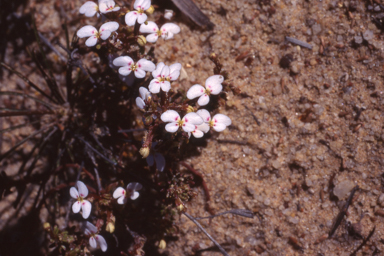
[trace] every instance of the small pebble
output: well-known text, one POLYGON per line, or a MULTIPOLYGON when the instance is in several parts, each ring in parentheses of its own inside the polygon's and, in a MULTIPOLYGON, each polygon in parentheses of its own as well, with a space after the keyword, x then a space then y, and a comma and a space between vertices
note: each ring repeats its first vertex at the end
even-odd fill
POLYGON ((363 37, 359 36, 355 36, 354 39, 355 43, 358 44, 362 44, 363 40, 363 37))
POLYGON ((374 35, 372 31, 370 30, 366 30, 363 34, 363 38, 367 41, 369 41, 373 39, 374 35))
POLYGON ((335 188, 333 190, 334 195, 338 197, 339 200, 341 200, 345 198, 353 188, 355 185, 352 181, 346 180, 345 180, 336 185, 335 188))
POLYGON ((378 204, 382 207, 384 207, 384 193, 382 193, 378 198, 378 204))

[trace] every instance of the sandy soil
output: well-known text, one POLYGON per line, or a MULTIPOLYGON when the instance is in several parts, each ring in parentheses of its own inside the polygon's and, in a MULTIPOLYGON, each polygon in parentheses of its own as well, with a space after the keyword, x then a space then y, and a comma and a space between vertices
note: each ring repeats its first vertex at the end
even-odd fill
MULTIPOLYGON (((382 31, 377 26, 384 8, 375 2, 325 0, 321 1, 294 0, 290 1, 251 1, 195 0, 196 3, 215 25, 213 32, 197 28, 177 11, 175 21, 182 29, 180 35, 157 46, 155 53, 158 60, 181 63, 189 76, 174 87, 184 89, 196 83, 203 83, 212 73, 213 64, 207 58, 212 51, 219 56, 230 76, 230 82, 242 90, 240 96, 228 91, 226 105, 216 111, 228 115, 234 124, 222 134, 211 134, 206 147, 199 147, 200 155, 187 161, 202 172, 208 185, 211 198, 209 205, 217 213, 233 209, 248 209, 254 211, 256 218, 250 219, 229 214, 200 222, 210 234, 232 255, 350 255, 375 226, 375 232, 366 245, 357 255, 384 255, 384 226, 383 115, 383 66, 384 48, 382 31), (358 185, 360 189, 356 192, 348 211, 332 238, 326 239, 338 214, 344 207, 352 189, 358 185), (287 43, 286 36, 311 44, 311 49, 287 43)), ((212 247, 212 243, 187 217, 181 216, 178 221, 181 237, 176 241, 167 241, 167 248, 161 251, 168 255, 221 255, 212 247)), ((50 1, 36 3, 38 27, 49 39, 60 25, 59 14, 50 1)), ((193 216, 206 216, 210 214, 205 210, 206 197, 200 187, 197 196, 188 206, 188 212, 193 216)), ((83 2, 75 1, 72 16, 83 2)))

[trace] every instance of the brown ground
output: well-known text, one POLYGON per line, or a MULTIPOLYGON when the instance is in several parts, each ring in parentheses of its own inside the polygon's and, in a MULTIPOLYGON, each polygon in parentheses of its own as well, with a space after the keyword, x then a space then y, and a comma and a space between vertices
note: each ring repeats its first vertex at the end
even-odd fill
MULTIPOLYGON (((383 122, 383 66, 384 48, 382 32, 372 19, 384 12, 375 2, 325 0, 321 1, 245 1, 195 0, 197 4, 216 26, 213 31, 203 31, 186 22, 178 11, 175 21, 183 31, 172 40, 159 42, 155 53, 158 60, 182 63, 189 77, 180 83, 181 88, 187 88, 195 83, 203 83, 212 73, 213 64, 207 59, 211 52, 217 53, 230 75, 231 83, 241 89, 242 95, 227 94, 227 106, 217 110, 232 119, 233 125, 221 134, 213 134, 206 147, 199 148, 201 155, 190 159, 189 163, 202 172, 209 187, 211 198, 209 205, 217 213, 236 208, 253 210, 258 217, 250 219, 230 214, 215 218, 210 225, 206 220, 200 221, 210 234, 232 255, 349 255, 363 242, 358 236, 366 237, 375 226, 375 232, 367 244, 357 255, 384 255, 384 219, 383 122), (356 193, 347 215, 331 239, 322 239, 331 229, 337 215, 343 208, 352 188, 357 185, 361 188, 356 193), (312 50, 293 45, 284 41, 285 35, 312 44, 312 50), (348 226, 361 224, 354 234, 348 226), (373 5, 374 11, 368 11, 369 5, 373 5)), ((170 255, 194 255, 193 249, 207 249, 213 244, 192 222, 182 215, 179 222, 180 239, 174 242, 169 241, 165 250, 170 255)), ((60 15, 49 0, 36 5, 39 29, 50 39, 60 25, 60 15)), ((188 206, 188 212, 193 216, 206 216, 210 214, 205 210, 205 194, 198 188, 198 195, 188 206)), ((17 67, 18 60, 9 52, 5 60, 17 67)), ((67 9, 70 15, 75 15, 82 2, 74 1, 74 10, 67 9)), ((206 251, 200 255, 221 255, 216 251, 206 251)))

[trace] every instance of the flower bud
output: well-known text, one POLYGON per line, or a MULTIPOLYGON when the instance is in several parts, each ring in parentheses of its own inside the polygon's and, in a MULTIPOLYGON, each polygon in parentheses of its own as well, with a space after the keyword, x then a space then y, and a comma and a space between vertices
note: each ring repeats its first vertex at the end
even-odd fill
POLYGON ((166 248, 166 244, 165 240, 161 239, 163 240, 160 240, 159 245, 158 244, 159 249, 165 249, 166 248))
POLYGON ((183 204, 181 204, 177 206, 177 208, 179 212, 183 212, 185 208, 183 204))
POLYGON ((187 108, 187 113, 189 113, 194 112, 194 108, 193 107, 189 105, 187 108))
POLYGON ((146 13, 150 14, 154 14, 153 13, 155 9, 152 4, 149 8, 149 9, 146 10, 146 13))
POLYGON ((147 147, 143 148, 141 148, 140 151, 139 151, 143 158, 147 158, 150 152, 150 149, 147 147))
POLYGON ((173 10, 165 9, 164 18, 170 20, 172 19, 170 18, 172 18, 174 14, 173 10))
POLYGON ((147 42, 146 38, 142 35, 139 35, 137 39, 137 43, 142 47, 143 47, 145 46, 147 42))
POLYGON ((115 231, 115 227, 114 223, 110 222, 109 222, 106 227, 106 231, 112 233, 115 231))
POLYGON ((44 229, 49 230, 51 226, 50 227, 50 223, 46 222, 43 224, 44 229))

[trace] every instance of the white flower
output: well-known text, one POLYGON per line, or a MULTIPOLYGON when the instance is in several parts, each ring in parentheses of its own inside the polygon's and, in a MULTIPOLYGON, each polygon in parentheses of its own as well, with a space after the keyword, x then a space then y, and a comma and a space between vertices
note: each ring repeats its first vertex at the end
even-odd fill
POLYGON ((151 1, 149 0, 136 0, 134 4, 134 9, 137 11, 132 11, 128 12, 125 16, 125 21, 128 26, 134 26, 136 22, 136 19, 139 24, 140 24, 144 23, 147 19, 147 15, 144 12, 149 9, 151 5, 151 1))
POLYGON ((195 129, 195 125, 199 125, 203 123, 203 119, 200 116, 193 112, 187 114, 181 119, 179 114, 176 111, 172 110, 168 110, 162 114, 160 119, 164 122, 169 122, 165 127, 166 131, 172 133, 176 132, 179 128, 180 126, 186 132, 193 132, 195 129))
POLYGON ((174 35, 180 32, 180 28, 178 25, 171 23, 166 23, 162 26, 160 30, 159 29, 157 25, 153 22, 149 21, 147 25, 143 23, 140 27, 140 32, 143 33, 148 33, 150 34, 146 36, 146 40, 149 42, 154 43, 156 42, 159 36, 160 36, 165 40, 172 39, 174 35))
POLYGON ((97 248, 98 243, 100 247, 103 252, 105 252, 107 249, 107 245, 106 241, 102 236, 97 234, 98 232, 97 228, 91 223, 87 221, 85 225, 84 232, 87 236, 90 236, 89 241, 90 246, 93 248, 97 248))
POLYGON ((86 186, 83 182, 79 181, 78 180, 76 184, 78 189, 74 188, 76 187, 71 187, 70 190, 70 194, 72 198, 77 199, 77 201, 72 205, 72 209, 74 213, 79 213, 81 207, 83 219, 87 219, 90 215, 92 206, 90 202, 84 199, 85 198, 86 198, 88 194, 88 190, 86 186))
POLYGON ((205 88, 202 86, 198 84, 193 85, 188 91, 187 94, 187 98, 189 99, 193 99, 197 97, 200 97, 197 103, 201 106, 207 105, 209 101, 209 97, 211 94, 215 95, 219 94, 222 90, 222 85, 220 84, 224 81, 224 77, 220 75, 215 75, 208 78, 205 83, 205 88))
POLYGON ((108 39, 112 32, 116 31, 119 27, 119 24, 116 22, 107 22, 100 27, 99 31, 94 27, 90 25, 85 26, 81 28, 81 29, 77 31, 77 35, 79 38, 90 37, 86 40, 85 44, 89 47, 95 46, 97 43, 99 37, 103 40, 104 40, 108 39))
POLYGON ((146 105, 146 101, 147 103, 149 102, 151 98, 151 94, 146 88, 142 87, 139 88, 140 97, 137 97, 136 100, 136 104, 140 109, 144 109, 146 105))
POLYGON ((115 7, 115 2, 112 0, 99 0, 99 9, 101 13, 107 13, 120 10, 120 7, 115 7))
POLYGON ((227 126, 231 125, 231 120, 228 116, 221 114, 217 114, 211 119, 210 113, 206 110, 205 109, 201 109, 196 112, 202 119, 203 119, 205 124, 208 126, 208 130, 204 131, 205 133, 208 132, 210 127, 212 127, 215 131, 220 132, 224 130, 227 126))
POLYGON ((160 62, 152 73, 152 75, 154 78, 150 83, 149 87, 148 87, 150 92, 155 93, 159 93, 160 91, 160 87, 163 91, 168 92, 170 89, 170 85, 171 87, 170 81, 174 81, 175 80, 179 77, 180 73, 180 71, 182 67, 180 63, 176 63, 170 66, 166 66, 163 62, 160 62))
POLYGON ((145 59, 140 59, 136 64, 131 57, 127 56, 121 56, 113 60, 113 65, 118 66, 120 66, 119 71, 121 75, 125 76, 129 75, 133 70, 136 77, 137 78, 144 78, 146 74, 146 71, 152 72, 155 68, 156 67, 154 63, 150 61, 145 59))
POLYGON ((113 194, 113 198, 117 199, 118 204, 125 204, 127 193, 131 200, 134 200, 138 198, 139 196, 139 192, 136 191, 139 190, 143 187, 142 186, 141 184, 136 182, 132 182, 127 185, 127 191, 123 188, 122 187, 118 187, 114 192, 113 194))
POLYGON ((170 20, 173 16, 174 15, 174 11, 173 10, 165 9, 164 18, 170 20))
MULTIPOLYGON (((100 11, 100 13, 106 13, 120 10, 120 7, 115 7, 115 2, 112 0, 99 0, 98 3, 98 5, 95 3, 91 1, 88 1, 81 6, 79 11, 80 13, 86 15, 84 16, 90 17, 94 16, 96 13, 100 11)), ((96 15, 99 16, 99 14, 96 15)))
POLYGON ((208 132, 210 128, 208 124, 206 123, 202 123, 204 124, 198 125, 195 126, 195 130, 189 133, 188 134, 189 138, 191 134, 196 138, 200 138, 203 137, 204 133, 207 133, 208 132))

